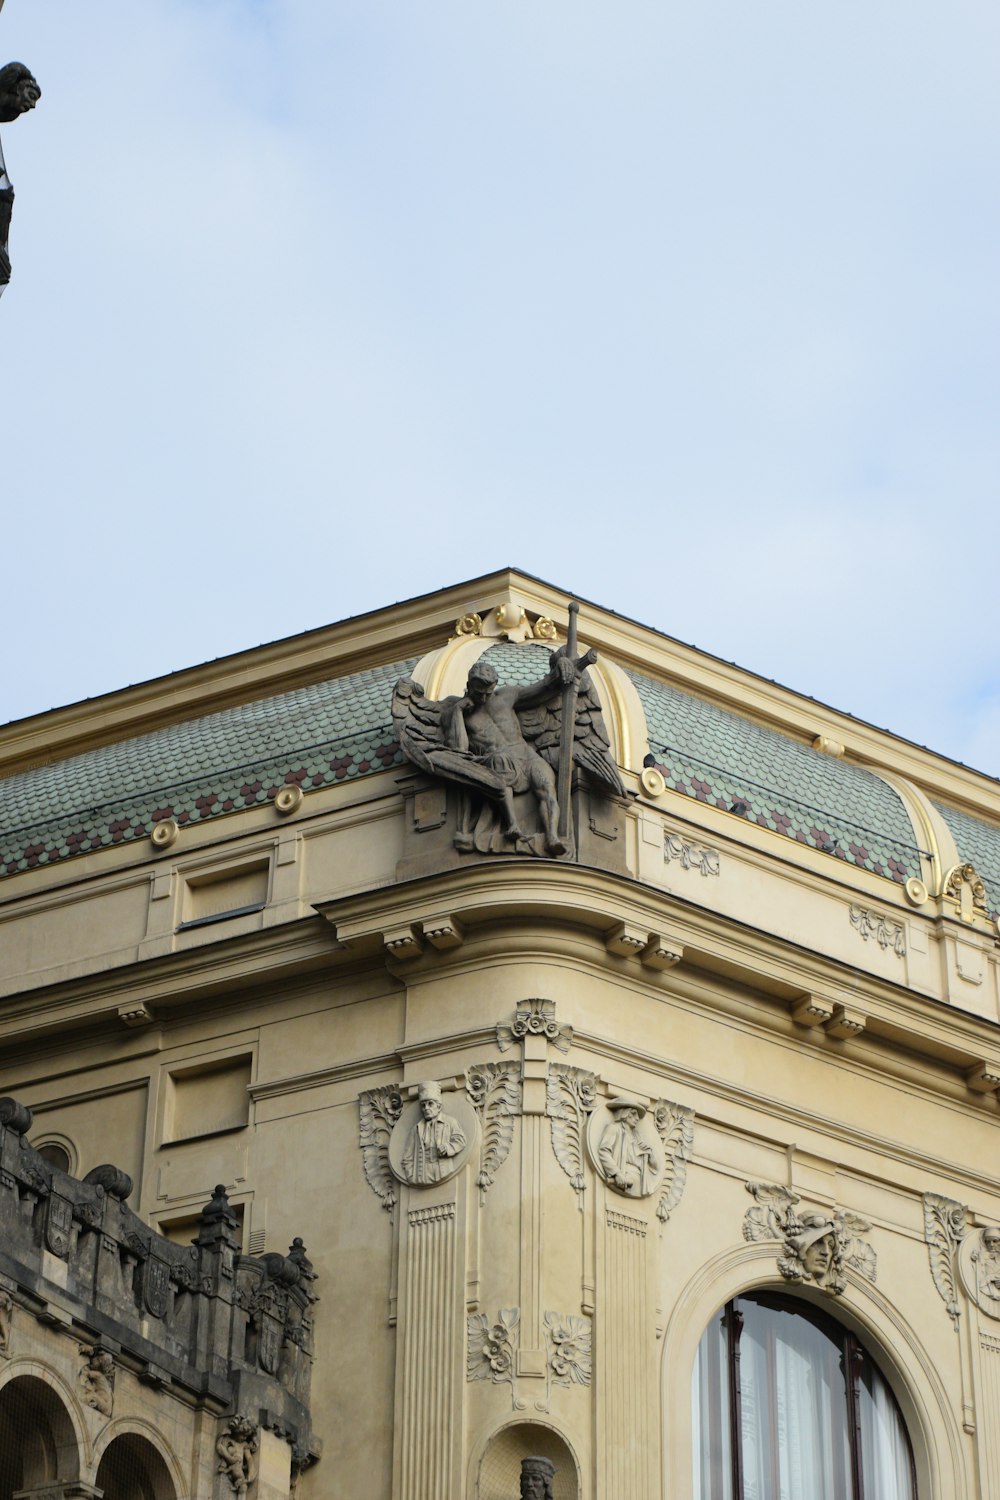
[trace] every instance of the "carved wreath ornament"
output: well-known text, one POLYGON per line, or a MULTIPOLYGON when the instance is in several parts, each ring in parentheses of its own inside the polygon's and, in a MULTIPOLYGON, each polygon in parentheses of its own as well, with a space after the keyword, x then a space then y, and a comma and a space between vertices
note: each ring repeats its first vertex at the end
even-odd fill
POLYGON ((875 1250, 862 1236, 873 1227, 868 1221, 853 1213, 840 1211, 832 1213, 797 1212, 800 1196, 780 1185, 748 1182, 746 1188, 758 1202, 745 1213, 742 1236, 749 1242, 772 1240, 783 1242, 777 1261, 778 1270, 785 1279, 794 1283, 810 1283, 831 1294, 838 1294, 845 1289, 844 1269, 850 1267, 873 1283, 876 1279, 877 1259, 875 1250))

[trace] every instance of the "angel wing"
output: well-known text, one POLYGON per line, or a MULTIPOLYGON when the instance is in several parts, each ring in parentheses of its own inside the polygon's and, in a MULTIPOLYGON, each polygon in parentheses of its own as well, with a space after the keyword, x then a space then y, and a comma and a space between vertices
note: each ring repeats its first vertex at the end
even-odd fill
MULTIPOLYGON (((624 786, 613 758, 600 704, 588 673, 584 671, 579 678, 575 711, 573 759, 589 776, 606 790, 617 795, 624 795, 624 786)), ((561 708, 558 699, 536 708, 518 710, 518 716, 524 736, 554 769, 558 770, 561 736, 561 708)))
POLYGON ((923 1200, 925 1239, 927 1244, 933 1281, 957 1330, 960 1316, 955 1277, 956 1257, 966 1230, 967 1210, 964 1205, 937 1194, 926 1193, 923 1200))
POLYGON ((665 1100, 659 1100, 653 1109, 656 1128, 664 1147, 666 1166, 663 1189, 657 1209, 657 1217, 665 1223, 682 1195, 686 1180, 686 1162, 690 1157, 693 1141, 694 1110, 665 1100))
POLYGON ((412 763, 429 774, 455 782, 485 794, 497 796, 505 784, 499 776, 464 749, 454 747, 448 743, 444 720, 446 712, 461 700, 451 697, 439 701, 427 698, 422 685, 405 676, 398 680, 393 692, 392 719, 404 756, 412 763))

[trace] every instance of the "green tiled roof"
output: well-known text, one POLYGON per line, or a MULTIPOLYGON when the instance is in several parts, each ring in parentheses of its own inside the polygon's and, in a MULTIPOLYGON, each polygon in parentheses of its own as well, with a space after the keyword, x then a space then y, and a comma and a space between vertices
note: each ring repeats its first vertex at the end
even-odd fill
POLYGON ((95 750, 0 781, 0 876, 147 834, 155 822, 171 816, 183 825, 267 801, 286 782, 308 789, 370 774, 403 761, 389 715, 395 680, 412 672, 414 661, 401 661, 212 714, 95 750))
POLYGON ((805 844, 899 882, 920 873, 919 852, 903 802, 887 784, 869 772, 822 753, 661 682, 630 671, 645 712, 653 758, 669 785, 675 790, 729 811, 742 804, 747 820, 772 829, 805 844))
POLYGON ((969 814, 940 804, 935 804, 950 829, 962 860, 973 865, 986 886, 990 913, 995 921, 1000 914, 1000 828, 983 822, 969 814))

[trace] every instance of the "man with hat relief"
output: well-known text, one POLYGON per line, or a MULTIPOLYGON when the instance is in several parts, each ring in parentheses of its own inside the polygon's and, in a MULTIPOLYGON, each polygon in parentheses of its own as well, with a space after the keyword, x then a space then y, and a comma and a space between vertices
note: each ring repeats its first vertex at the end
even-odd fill
POLYGON ((598 1152, 601 1169, 607 1181, 629 1196, 644 1197, 653 1190, 660 1163, 653 1149, 639 1134, 638 1124, 646 1112, 645 1106, 632 1098, 618 1097, 609 1101, 608 1108, 614 1118, 602 1134, 598 1152))
POLYGON ((418 1097, 422 1118, 412 1127, 402 1159, 403 1170, 410 1182, 421 1186, 437 1182, 447 1175, 449 1159, 457 1156, 466 1146, 465 1135, 459 1123, 454 1117, 443 1112, 441 1086, 432 1080, 418 1084, 418 1097))

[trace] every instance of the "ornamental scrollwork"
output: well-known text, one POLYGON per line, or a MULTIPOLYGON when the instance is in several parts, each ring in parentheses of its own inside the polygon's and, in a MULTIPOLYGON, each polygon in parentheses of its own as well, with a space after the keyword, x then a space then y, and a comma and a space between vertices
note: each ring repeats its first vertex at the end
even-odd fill
POLYGON ((518 1341, 520 1316, 519 1308, 499 1308, 496 1322, 491 1323, 486 1313, 469 1314, 467 1321, 468 1340, 467 1363, 467 1377, 468 1381, 489 1380, 494 1384, 505 1383, 514 1384, 515 1358, 518 1341))
POLYGON ((686 1182, 687 1163, 690 1158, 693 1144, 694 1112, 691 1108, 661 1099, 653 1105, 653 1116, 657 1131, 664 1147, 665 1170, 661 1194, 657 1207, 657 1217, 665 1224, 681 1198, 686 1182))
POLYGON ((553 1064, 546 1079, 546 1112, 550 1119, 553 1150, 558 1161, 581 1199, 585 1186, 583 1155, 584 1131, 587 1117, 596 1106, 596 1075, 592 1072, 567 1065, 553 1064))
POLYGON ((467 1072, 466 1087, 468 1098, 481 1117, 483 1137, 480 1170, 477 1177, 478 1185, 484 1194, 492 1184, 498 1171, 508 1156, 512 1140, 515 1117, 520 1113, 521 1087, 516 1064, 490 1062, 471 1066, 467 1072))
POLYGON ((557 1023, 555 1012, 555 1002, 545 999, 527 999, 518 1002, 515 1018, 509 1026, 501 1023, 497 1027, 497 1044, 501 1051, 506 1051, 517 1041, 522 1041, 527 1035, 541 1035, 561 1052, 568 1053, 573 1039, 573 1029, 570 1025, 557 1023))
POLYGON ((664 836, 664 859, 667 864, 677 859, 682 870, 695 870, 703 877, 720 876, 720 852, 713 848, 685 840, 681 835, 668 830, 664 836))
POLYGON ((966 1229, 968 1210, 964 1205, 937 1194, 929 1193, 923 1196, 924 1229, 933 1280, 957 1331, 960 1315, 957 1293, 957 1258, 966 1229))
POLYGON ((389 1141, 392 1131, 402 1112, 402 1097, 398 1086, 388 1085, 363 1092, 359 1097, 360 1144, 365 1175, 369 1185, 384 1207, 391 1214, 397 1201, 398 1190, 396 1181, 389 1164, 389 1141))
POLYGON ((793 1284, 811 1283, 833 1296, 845 1290, 844 1270, 849 1267, 873 1283, 876 1279, 877 1259, 875 1250, 862 1236, 872 1229, 870 1222, 849 1211, 799 1213, 800 1196, 781 1185, 749 1182, 745 1186, 758 1202, 744 1215, 743 1238, 751 1243, 774 1239, 784 1243, 777 1262, 779 1273, 793 1284))

